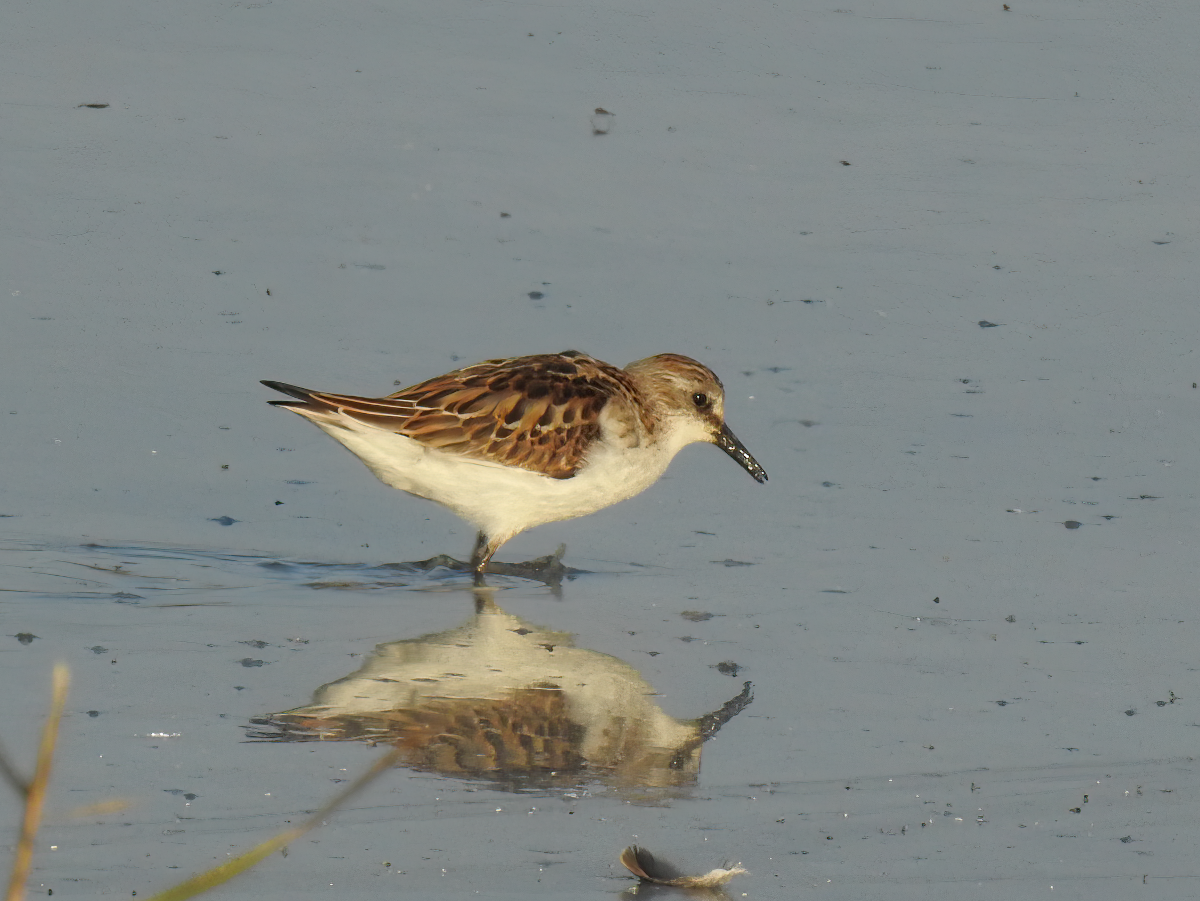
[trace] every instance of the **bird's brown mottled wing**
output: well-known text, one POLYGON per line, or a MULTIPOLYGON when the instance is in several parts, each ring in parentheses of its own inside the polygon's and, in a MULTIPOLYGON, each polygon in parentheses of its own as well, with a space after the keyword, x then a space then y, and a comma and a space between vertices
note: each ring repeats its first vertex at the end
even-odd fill
POLYGON ((572 477, 583 463, 588 447, 599 435, 598 414, 609 402, 631 405, 636 391, 624 371, 573 350, 565 353, 486 361, 418 384, 378 400, 311 391, 311 398, 365 423, 410 437, 425 445, 480 460, 527 469, 561 479, 572 477))

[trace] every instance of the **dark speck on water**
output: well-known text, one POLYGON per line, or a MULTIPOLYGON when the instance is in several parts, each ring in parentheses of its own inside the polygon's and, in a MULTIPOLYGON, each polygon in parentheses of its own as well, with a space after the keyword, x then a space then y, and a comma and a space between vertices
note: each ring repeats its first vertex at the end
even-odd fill
POLYGON ((980 320, 978 324, 980 328, 988 328, 997 327, 1002 324, 995 323, 985 320, 980 320))
POLYGON ((223 516, 215 518, 210 518, 210 520, 224 526, 229 526, 234 524, 239 521, 229 516, 223 516))
POLYGON ((27 645, 31 644, 33 640, 40 638, 40 637, 28 632, 22 632, 17 634, 14 636, 22 645, 27 645))
POLYGON ((1071 530, 1080 528, 1081 524, 1079 521, 1068 520, 1063 523, 1066 528, 1071 530))

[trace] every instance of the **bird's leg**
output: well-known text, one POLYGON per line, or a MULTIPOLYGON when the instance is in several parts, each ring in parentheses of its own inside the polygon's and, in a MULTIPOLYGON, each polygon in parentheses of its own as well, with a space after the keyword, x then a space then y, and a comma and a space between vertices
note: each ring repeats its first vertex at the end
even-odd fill
POLYGON ((491 555, 484 556, 486 552, 488 543, 486 534, 481 530, 477 532, 475 544, 472 554, 470 564, 471 568, 476 571, 480 571, 486 564, 491 555))
POLYGON ((482 530, 477 533, 475 546, 471 559, 471 567, 475 575, 475 581, 477 585, 482 584, 484 572, 493 555, 503 542, 495 539, 490 539, 482 530))

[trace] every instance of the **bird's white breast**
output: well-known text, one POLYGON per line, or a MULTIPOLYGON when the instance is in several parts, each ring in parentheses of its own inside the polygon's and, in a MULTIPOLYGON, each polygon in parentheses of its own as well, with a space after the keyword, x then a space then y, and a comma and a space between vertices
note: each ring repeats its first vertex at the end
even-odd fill
POLYGON ((640 493, 660 477, 682 444, 668 432, 664 440, 653 443, 643 441, 633 447, 605 436, 596 441, 589 451, 585 465, 570 479, 557 479, 528 470, 492 463, 429 447, 413 439, 342 416, 303 413, 308 418, 360 458, 377 477, 388 485, 445 505, 489 535, 502 540, 539 524, 586 515, 640 493))

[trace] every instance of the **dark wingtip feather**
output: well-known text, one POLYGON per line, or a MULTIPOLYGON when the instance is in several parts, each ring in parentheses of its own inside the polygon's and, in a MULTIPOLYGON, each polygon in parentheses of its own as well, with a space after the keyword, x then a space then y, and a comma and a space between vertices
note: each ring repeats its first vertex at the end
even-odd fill
MULTIPOLYGON (((303 388, 285 383, 271 380, 261 380, 261 384, 279 392, 306 401, 311 400, 312 396, 312 392, 303 388)), ((269 401, 274 405, 279 405, 289 403, 282 401, 269 401)))

